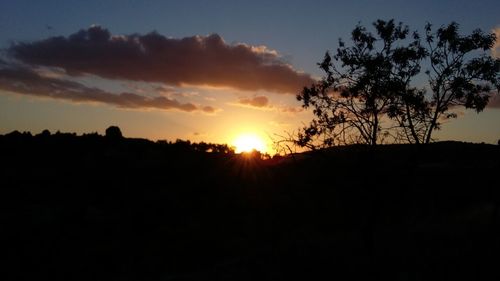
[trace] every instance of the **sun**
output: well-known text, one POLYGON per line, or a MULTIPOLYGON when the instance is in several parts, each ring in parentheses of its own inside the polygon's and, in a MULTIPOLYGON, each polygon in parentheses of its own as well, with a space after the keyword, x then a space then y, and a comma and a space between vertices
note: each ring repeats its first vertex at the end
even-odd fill
POLYGON ((247 133, 249 134, 244 134, 240 135, 234 140, 233 144, 236 148, 235 152, 238 153, 247 152, 251 152, 252 150, 256 150, 261 152, 265 152, 266 151, 266 147, 265 143, 262 139, 262 138, 255 134, 253 134, 247 133))

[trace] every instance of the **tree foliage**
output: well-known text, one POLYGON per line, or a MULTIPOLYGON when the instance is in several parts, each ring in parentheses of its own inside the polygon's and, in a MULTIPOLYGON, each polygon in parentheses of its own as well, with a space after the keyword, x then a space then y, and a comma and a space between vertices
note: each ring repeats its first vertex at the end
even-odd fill
POLYGON ((436 32, 432 32, 432 27, 429 23, 425 26, 427 47, 431 68, 426 71, 432 95, 429 102, 431 116, 427 123, 424 142, 429 143, 434 130, 440 128, 440 118, 456 118, 457 116, 451 109, 460 106, 480 112, 485 108, 494 89, 498 90, 500 86, 500 60, 491 57, 485 53, 492 48, 496 39, 495 34, 485 34, 480 29, 475 30, 469 35, 463 36, 459 34, 459 25, 453 22, 447 26, 439 28, 436 32))
POLYGON ((122 132, 118 126, 111 126, 107 128, 105 132, 105 136, 110 139, 114 140, 118 140, 123 138, 122 132))
POLYGON ((319 66, 326 74, 324 78, 316 84, 304 89, 296 98, 303 103, 303 107, 307 108, 312 107, 315 117, 310 124, 300 132, 298 141, 300 146, 314 146, 318 144, 329 146, 338 144, 359 143, 375 145, 391 135, 391 126, 385 119, 396 112, 394 106, 401 98, 400 94, 407 93, 413 97, 415 91, 409 87, 409 82, 420 70, 420 61, 425 55, 425 49, 421 46, 418 34, 414 32, 410 35, 410 29, 401 23, 395 24, 393 20, 387 21, 378 20, 373 24, 377 33, 373 34, 359 24, 352 32, 353 45, 348 47, 341 39, 336 54, 332 57, 328 51, 319 66))
POLYGON ((312 108, 314 119, 299 132, 294 142, 303 147, 315 148, 344 144, 359 143, 371 145, 388 142, 427 143, 431 141, 432 132, 440 127, 440 119, 457 117, 453 110, 458 106, 475 109, 478 113, 484 109, 494 88, 499 89, 499 60, 490 57, 484 53, 492 47, 496 39, 494 34, 486 34, 478 30, 467 36, 459 36, 457 23, 452 23, 433 32, 430 23, 426 27, 425 46, 416 30, 411 32, 408 26, 391 21, 378 20, 373 23, 374 34, 358 24, 351 33, 352 45, 348 46, 341 39, 335 54, 326 53, 322 62, 317 64, 325 74, 321 80, 309 87, 305 87, 297 96, 304 108, 312 108), (424 65, 430 69, 426 70, 430 95, 424 85, 416 85, 415 80, 424 65))

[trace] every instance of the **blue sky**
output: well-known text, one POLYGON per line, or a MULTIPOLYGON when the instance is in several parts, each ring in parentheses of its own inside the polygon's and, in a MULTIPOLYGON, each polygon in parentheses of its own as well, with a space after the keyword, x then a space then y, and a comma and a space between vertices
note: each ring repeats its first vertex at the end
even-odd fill
MULTIPOLYGON (((321 74, 316 65, 326 50, 335 50, 339 36, 348 40, 350 32, 358 22, 368 27, 375 19, 394 19, 409 25, 413 29, 422 29, 427 21, 438 27, 456 20, 464 33, 480 28, 488 32, 500 25, 500 3, 496 1, 336 1, 18 1, 0 1, 0 48, 6 48, 13 42, 26 42, 39 40, 54 36, 66 36, 96 24, 105 28, 114 35, 147 34, 153 30, 166 37, 181 38, 199 35, 219 34, 228 45, 242 43, 252 46, 264 46, 279 53, 280 58, 291 65, 296 70, 319 78, 321 74)), ((222 110, 213 115, 156 110, 128 110, 106 105, 87 104, 17 95, 0 91, 0 134, 15 129, 37 132, 43 129, 83 132, 96 131, 103 132, 107 125, 118 123, 126 135, 137 137, 174 139, 179 138, 198 140, 205 138, 210 141, 225 142, 241 130, 261 130, 263 135, 294 129, 310 117, 304 112, 291 116, 277 110, 257 110, 250 108, 233 106, 238 100, 263 95, 267 96, 274 109, 286 106, 301 106, 291 95, 283 95, 262 91, 253 92, 193 87, 183 90, 197 97, 196 102, 217 100, 222 110)), ((469 113, 445 126, 438 136, 442 139, 454 139, 493 142, 500 137, 499 115, 498 108, 480 115, 469 113)), ((89 78, 90 84, 106 89, 124 88, 122 84, 89 78)))
POLYGON ((459 23, 464 33, 477 28, 489 30, 500 24, 498 13, 500 5, 497 1, 467 1, 463 0, 435 1, 384 1, 380 0, 362 1, 243 1, 83 1, 19 1, 1 1, 0 18, 0 39, 4 46, 11 41, 34 40, 50 36, 70 34, 94 24, 102 25, 116 34, 145 33, 155 30, 167 36, 180 37, 218 33, 228 42, 242 42, 254 45, 265 45, 289 57, 294 66, 309 72, 318 72, 315 64, 321 57, 326 49, 334 49, 339 37, 348 38, 350 32, 359 21, 366 26, 377 19, 395 19, 403 22, 412 28, 421 30, 427 21, 438 26, 454 21, 459 23))

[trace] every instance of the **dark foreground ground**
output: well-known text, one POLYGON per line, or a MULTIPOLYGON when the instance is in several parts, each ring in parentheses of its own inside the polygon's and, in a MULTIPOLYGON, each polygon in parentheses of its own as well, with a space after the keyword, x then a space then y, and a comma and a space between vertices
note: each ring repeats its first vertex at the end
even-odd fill
POLYGON ((112 139, 95 135, 82 137, 67 135, 35 136, 12 134, 0 137, 1 172, 0 204, 2 280, 500 280, 500 146, 447 142, 418 148, 411 146, 382 146, 374 150, 359 146, 344 147, 325 152, 269 161, 229 154, 200 152, 185 144, 154 143, 142 140, 112 139))

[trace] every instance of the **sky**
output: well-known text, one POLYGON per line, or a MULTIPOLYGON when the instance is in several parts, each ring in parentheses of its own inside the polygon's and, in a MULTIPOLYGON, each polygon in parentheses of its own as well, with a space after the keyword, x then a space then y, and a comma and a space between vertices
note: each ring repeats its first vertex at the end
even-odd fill
MULTIPOLYGON (((44 130, 83 133, 97 132, 102 134, 109 125, 118 125, 126 137, 173 140, 178 139, 231 144, 239 135, 250 133, 259 135, 266 141, 295 130, 311 119, 312 113, 303 109, 295 97, 301 88, 322 76, 317 64, 327 50, 336 50, 339 37, 349 41, 351 30, 359 23, 368 27, 377 19, 394 19, 421 31, 428 21, 437 27, 457 21, 463 34, 476 29, 500 34, 500 1, 435 1, 213 1, 12 1, 0 0, 0 135, 15 130, 38 133, 44 130)), ((446 123, 435 135, 436 139, 494 143, 500 138, 500 109, 490 107, 480 114, 463 109, 459 118, 446 123)))

